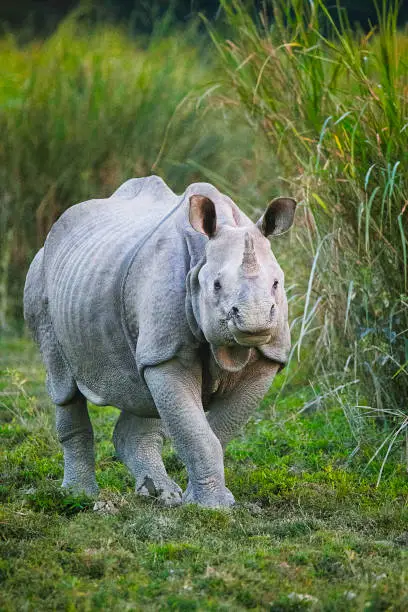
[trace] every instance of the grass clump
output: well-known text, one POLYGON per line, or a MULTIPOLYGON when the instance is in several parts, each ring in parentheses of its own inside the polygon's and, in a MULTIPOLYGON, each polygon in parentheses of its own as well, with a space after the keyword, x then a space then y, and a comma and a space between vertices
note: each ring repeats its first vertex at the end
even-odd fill
POLYGON ((302 347, 310 339, 315 347, 314 368, 319 377, 320 390, 342 404, 348 416, 357 448, 364 443, 361 412, 385 425, 385 443, 379 454, 385 458, 393 444, 402 439, 408 425, 407 415, 408 387, 407 225, 408 77, 407 55, 408 41, 406 33, 397 31, 397 3, 384 3, 378 8, 379 27, 367 33, 352 30, 342 10, 335 24, 324 1, 305 3, 301 0, 268 4, 255 20, 240 1, 222 2, 232 33, 227 43, 213 31, 213 38, 224 64, 228 80, 246 117, 264 131, 277 158, 282 173, 303 204, 303 241, 311 266, 311 275, 303 299, 303 316, 297 320, 297 355, 303 356, 302 347), (344 399, 337 391, 348 385, 348 393, 344 399))

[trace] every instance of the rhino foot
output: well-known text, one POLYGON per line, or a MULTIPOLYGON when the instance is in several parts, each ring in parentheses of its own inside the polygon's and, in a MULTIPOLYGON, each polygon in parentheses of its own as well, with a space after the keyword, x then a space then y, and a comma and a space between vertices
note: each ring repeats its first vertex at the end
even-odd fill
POLYGON ((95 480, 87 482, 75 481, 66 482, 65 479, 61 486, 65 493, 77 496, 84 495, 88 497, 93 498, 97 497, 99 492, 99 488, 95 480))
POLYGON ((161 503, 165 506, 176 506, 182 504, 182 491, 178 485, 174 481, 169 478, 165 479, 154 479, 147 475, 146 475, 140 485, 136 485, 136 493, 141 496, 152 497, 156 498, 161 503))
POLYGON ((214 508, 231 507, 236 503, 233 495, 229 489, 225 487, 219 490, 209 490, 202 487, 195 487, 189 482, 188 486, 182 497, 183 504, 189 504, 194 503, 204 507, 214 508))

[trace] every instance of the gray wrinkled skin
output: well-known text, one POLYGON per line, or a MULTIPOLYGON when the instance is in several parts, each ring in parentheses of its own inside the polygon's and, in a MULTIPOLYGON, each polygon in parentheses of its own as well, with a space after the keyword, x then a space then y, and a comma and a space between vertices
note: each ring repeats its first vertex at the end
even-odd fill
POLYGON ((127 180, 110 198, 93 200, 70 207, 55 224, 28 271, 24 295, 25 317, 42 354, 47 372, 47 388, 57 410, 56 428, 64 450, 64 487, 96 495, 92 426, 88 415, 86 399, 100 406, 111 405, 122 410, 113 435, 118 456, 133 473, 138 494, 155 496, 168 506, 190 501, 207 506, 230 506, 235 500, 224 484, 223 449, 254 410, 289 355, 290 341, 283 273, 271 251, 267 235, 280 234, 292 225, 295 201, 283 197, 270 204, 257 226, 226 196, 208 183, 191 184, 182 196, 175 195, 159 177, 127 180), (163 441, 169 434, 188 471, 189 483, 185 494, 167 475, 161 456, 163 441))

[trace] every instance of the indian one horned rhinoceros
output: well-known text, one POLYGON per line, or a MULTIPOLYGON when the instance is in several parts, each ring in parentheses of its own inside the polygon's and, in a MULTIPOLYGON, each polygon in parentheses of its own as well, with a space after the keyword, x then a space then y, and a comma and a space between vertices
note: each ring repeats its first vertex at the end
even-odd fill
POLYGON ((292 198, 279 198, 272 201, 256 225, 226 196, 209 183, 192 183, 182 196, 175 195, 159 177, 129 179, 108 199, 95 199, 70 207, 53 226, 42 249, 37 253, 28 272, 24 296, 26 321, 39 345, 46 368, 48 392, 56 406, 56 429, 64 450, 64 487, 91 495, 97 492, 93 446, 93 432, 87 409, 86 399, 98 405, 113 405, 121 410, 113 436, 116 452, 136 478, 136 492, 153 496, 170 505, 193 501, 206 506, 231 506, 235 499, 225 485, 222 450, 254 410, 287 358, 290 342, 283 274, 265 236, 282 234, 292 225, 296 204, 292 198), (161 455, 163 440, 169 434, 188 471, 189 483, 184 494, 166 472, 161 455))

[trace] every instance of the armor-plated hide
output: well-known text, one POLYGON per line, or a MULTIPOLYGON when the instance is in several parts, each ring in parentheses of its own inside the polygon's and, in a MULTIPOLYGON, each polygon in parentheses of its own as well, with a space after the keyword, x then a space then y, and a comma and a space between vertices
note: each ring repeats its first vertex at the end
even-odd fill
POLYGON ((268 388, 277 370, 286 362, 291 345, 282 272, 271 251, 266 235, 286 231, 292 223, 296 204, 289 198, 272 201, 257 226, 226 196, 208 183, 192 183, 181 197, 173 193, 160 178, 153 176, 126 181, 110 198, 86 201, 69 208, 51 228, 43 248, 36 254, 27 276, 24 298, 25 318, 40 348, 47 371, 47 388, 57 407, 57 432, 64 447, 65 473, 63 485, 94 494, 97 488, 94 472, 92 428, 87 414, 85 398, 96 404, 115 406, 123 411, 114 432, 116 450, 135 475, 137 492, 156 495, 166 503, 181 503, 181 490, 167 475, 161 459, 162 437, 169 432, 189 472, 190 484, 182 499, 210 505, 230 505, 234 500, 224 483, 222 449, 239 426, 243 424, 268 388), (212 415, 206 422, 202 407, 212 415))

